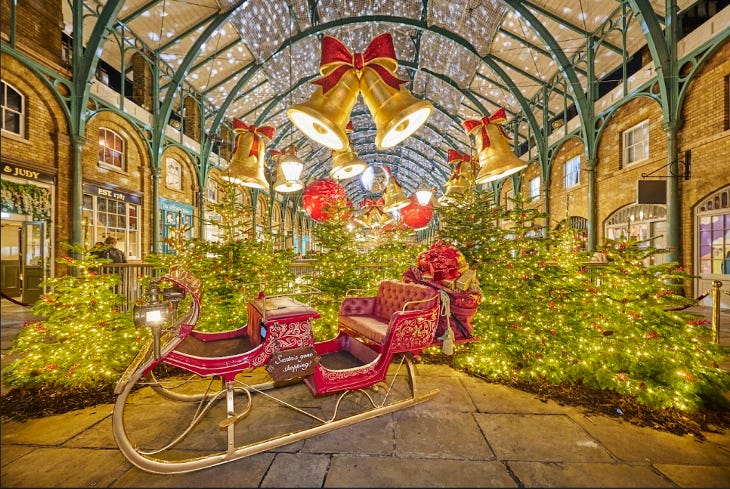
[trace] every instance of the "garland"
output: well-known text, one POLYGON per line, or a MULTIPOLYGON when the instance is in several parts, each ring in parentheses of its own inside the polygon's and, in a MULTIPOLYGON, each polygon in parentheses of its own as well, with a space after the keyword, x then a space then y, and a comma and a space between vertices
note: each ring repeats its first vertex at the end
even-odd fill
POLYGON ((31 215, 33 220, 37 221, 40 220, 49 222, 51 214, 51 199, 49 190, 45 188, 30 184, 21 184, 5 180, 0 180, 1 198, 1 205, 2 211, 11 213, 31 215))

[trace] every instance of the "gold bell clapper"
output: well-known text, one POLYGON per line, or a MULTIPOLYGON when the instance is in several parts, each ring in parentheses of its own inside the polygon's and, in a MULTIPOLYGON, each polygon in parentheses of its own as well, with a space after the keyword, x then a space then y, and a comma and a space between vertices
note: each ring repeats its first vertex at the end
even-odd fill
POLYGON ((319 85, 306 103, 292 105, 287 111, 287 115, 291 122, 309 138, 322 145, 336 151, 345 150, 349 142, 346 132, 346 127, 350 119, 350 114, 357 100, 360 85, 359 80, 360 75, 353 64, 353 56, 339 40, 326 34, 321 43, 320 77, 311 84, 319 85))
POLYGON ((462 125, 468 134, 474 134, 478 155, 480 170, 475 179, 476 184, 483 184, 502 179, 527 167, 527 163, 521 160, 515 155, 510 147, 507 136, 500 124, 506 122, 505 109, 501 108, 491 116, 482 118, 478 120, 465 120, 462 125))
POLYGON ((391 174, 383 196, 384 201, 383 210, 386 212, 390 212, 398 210, 409 205, 411 201, 405 197, 401 187, 393 176, 391 174))
POLYGON ((265 177, 264 166, 264 157, 266 146, 264 138, 272 140, 275 130, 272 126, 261 126, 247 125, 239 120, 233 119, 233 129, 235 136, 235 142, 232 160, 222 178, 236 184, 252 188, 268 190, 269 184, 265 177))
MULTIPOLYGON (((367 163, 360 159, 356 153, 348 136, 348 145, 343 151, 332 151, 332 160, 333 166, 328 175, 336 181, 349 179, 362 173, 367 167, 367 163)), ((353 128, 351 120, 346 127, 346 134, 352 133, 353 128)))

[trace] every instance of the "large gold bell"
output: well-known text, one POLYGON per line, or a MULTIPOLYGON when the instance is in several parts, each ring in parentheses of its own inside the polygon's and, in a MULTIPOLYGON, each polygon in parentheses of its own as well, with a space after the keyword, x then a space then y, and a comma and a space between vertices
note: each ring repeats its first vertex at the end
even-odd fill
POLYGON ((335 180, 343 180, 351 178, 360 174, 364 171, 367 166, 367 163, 360 159, 350 144, 348 144, 347 148, 341 151, 332 151, 332 158, 333 166, 329 173, 330 177, 335 180))
POLYGON ((301 104, 296 104, 287 110, 287 115, 291 122, 307 136, 316 142, 333 150, 340 151, 344 150, 350 142, 345 129, 350 118, 350 114, 357 100, 359 85, 357 74, 354 69, 345 73, 337 84, 325 94, 319 85, 308 101, 301 104))
POLYGON ((519 159, 513 152, 510 147, 507 139, 501 131, 497 124, 487 124, 485 127, 489 140, 489 145, 483 148, 478 155, 480 170, 475 180, 475 184, 483 184, 504 178, 525 168, 527 163, 519 159))
POLYGON ((239 140, 237 145, 237 149, 233 156, 226 173, 222 177, 230 182, 252 188, 267 190, 269 189, 269 184, 265 177, 263 164, 264 160, 265 144, 262 140, 259 140, 258 145, 257 155, 249 155, 249 153, 254 141, 254 134, 248 132, 238 136, 239 140))
POLYGON ((426 121, 433 110, 433 105, 425 100, 419 100, 404 88, 396 89, 384 82, 379 74, 373 68, 365 67, 362 71, 360 86, 364 100, 375 122, 377 131, 375 142, 378 149, 384 149, 392 147, 398 144, 418 130, 426 121))
POLYGON ((389 212, 400 209, 409 205, 411 201, 405 197, 401 187, 397 182, 393 176, 391 176, 388 181, 385 191, 383 195, 384 201, 383 209, 385 212, 389 212))

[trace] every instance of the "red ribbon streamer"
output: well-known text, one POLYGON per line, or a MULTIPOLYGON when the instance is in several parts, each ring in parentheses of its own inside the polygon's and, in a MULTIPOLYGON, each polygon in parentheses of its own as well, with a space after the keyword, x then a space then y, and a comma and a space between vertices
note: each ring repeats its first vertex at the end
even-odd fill
MULTIPOLYGON (((271 126, 262 126, 248 125, 239 120, 234 118, 233 121, 233 129, 235 134, 242 134, 248 132, 254 134, 253 143, 248 156, 258 156, 258 145, 262 136, 270 140, 272 140, 275 133, 275 128, 271 126)), ((238 148, 239 137, 236 137, 233 152, 235 154, 238 148)))
POLYGON ((363 53, 351 53, 343 43, 334 37, 327 35, 323 37, 320 70, 322 77, 312 82, 322 87, 324 94, 335 86, 348 71, 354 69, 361 72, 365 67, 369 67, 377 72, 385 83, 398 90, 408 80, 402 80, 395 76, 395 72, 398 66, 392 39, 390 33, 384 33, 377 37, 371 42, 363 53))
POLYGON ((505 123, 507 121, 505 108, 503 107, 494 112, 491 116, 482 117, 481 119, 471 120, 466 120, 462 122, 462 126, 465 130, 467 134, 471 134, 475 130, 480 129, 481 133, 483 148, 489 147, 491 143, 486 130, 486 126, 489 124, 497 124, 502 134, 506 136, 503 129, 499 124, 505 123))

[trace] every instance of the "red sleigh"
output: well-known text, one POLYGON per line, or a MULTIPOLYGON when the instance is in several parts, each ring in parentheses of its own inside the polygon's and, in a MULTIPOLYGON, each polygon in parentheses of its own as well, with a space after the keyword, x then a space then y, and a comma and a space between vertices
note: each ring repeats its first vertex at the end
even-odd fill
POLYGON ((314 289, 259 297, 248 302, 248 323, 235 330, 219 333, 195 331, 200 313, 202 293, 201 281, 188 272, 174 271, 154 283, 155 299, 135 310, 135 322, 152 328, 152 340, 143 348, 117 384, 112 423, 115 442, 130 462, 146 471, 156 473, 189 472, 229 462, 426 401, 438 393, 437 388, 424 394, 418 392, 412 358, 433 342, 440 308, 440 296, 426 286, 393 281, 382 283, 377 297, 346 298, 340 310, 340 333, 333 339, 315 343, 311 324, 320 314, 301 299, 318 292, 314 289), (355 302, 363 306, 361 320, 384 329, 375 341, 366 330, 344 326, 355 302), (201 438, 211 445, 209 452, 199 454, 201 438), (367 318, 377 307, 377 315, 367 318), (164 284, 174 288, 162 290, 164 284))

